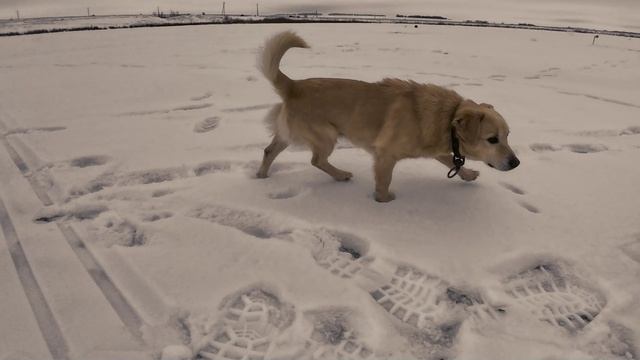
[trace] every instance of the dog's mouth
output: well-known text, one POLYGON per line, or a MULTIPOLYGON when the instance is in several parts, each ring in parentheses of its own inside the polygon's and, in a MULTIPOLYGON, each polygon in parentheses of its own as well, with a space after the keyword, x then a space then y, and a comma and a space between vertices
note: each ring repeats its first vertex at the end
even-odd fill
POLYGON ((494 168, 496 167, 494 166, 490 163, 486 163, 489 167, 494 168))

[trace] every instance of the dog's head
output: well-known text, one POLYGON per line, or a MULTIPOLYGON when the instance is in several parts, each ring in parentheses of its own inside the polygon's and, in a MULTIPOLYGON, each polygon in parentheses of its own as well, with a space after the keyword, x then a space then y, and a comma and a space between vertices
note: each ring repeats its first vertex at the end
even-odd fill
POLYGON ((509 145, 507 139, 509 132, 509 128, 503 117, 490 104, 478 104, 469 100, 464 100, 460 105, 455 113, 452 125, 456 129, 456 133, 459 138, 461 154, 469 159, 483 161, 489 166, 502 171, 507 171, 513 169, 518 166, 520 162, 509 145))

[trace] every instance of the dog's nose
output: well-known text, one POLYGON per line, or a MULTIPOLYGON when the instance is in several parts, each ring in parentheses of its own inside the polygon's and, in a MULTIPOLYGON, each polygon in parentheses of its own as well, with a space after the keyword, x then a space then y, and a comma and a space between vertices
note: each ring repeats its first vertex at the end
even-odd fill
POLYGON ((510 159, 508 165, 509 163, 510 169, 513 169, 519 166, 520 162, 518 158, 514 156, 510 159))

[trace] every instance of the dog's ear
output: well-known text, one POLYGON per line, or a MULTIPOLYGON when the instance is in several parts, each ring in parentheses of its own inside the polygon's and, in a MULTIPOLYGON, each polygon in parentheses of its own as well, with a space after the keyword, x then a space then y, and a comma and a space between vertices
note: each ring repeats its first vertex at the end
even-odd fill
POLYGON ((484 117, 484 112, 471 109, 464 109, 456 113, 456 116, 452 122, 452 126, 456 129, 456 132, 461 139, 467 142, 473 143, 477 140, 480 127, 484 117))

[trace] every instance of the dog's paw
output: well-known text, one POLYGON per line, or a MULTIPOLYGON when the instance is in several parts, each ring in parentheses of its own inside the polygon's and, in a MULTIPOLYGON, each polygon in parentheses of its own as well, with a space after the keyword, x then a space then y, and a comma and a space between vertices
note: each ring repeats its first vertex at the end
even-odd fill
POLYGON ((374 197, 377 202, 389 202, 395 199, 395 194, 391 192, 382 193, 376 192, 375 191, 374 197))
POLYGON ((353 174, 349 172, 345 171, 341 171, 341 172, 335 175, 334 178, 337 181, 349 181, 353 176, 353 174))
POLYGON ((266 172, 258 171, 255 176, 256 176, 256 178, 260 179, 264 179, 268 177, 268 174, 266 172))
POLYGON ((474 181, 479 175, 479 171, 474 170, 466 168, 461 168, 458 174, 463 180, 468 181, 474 181))

